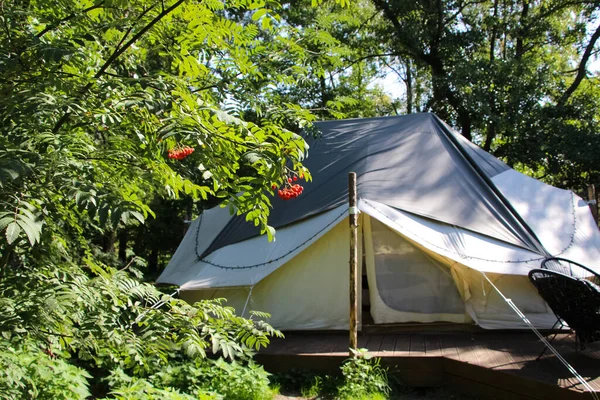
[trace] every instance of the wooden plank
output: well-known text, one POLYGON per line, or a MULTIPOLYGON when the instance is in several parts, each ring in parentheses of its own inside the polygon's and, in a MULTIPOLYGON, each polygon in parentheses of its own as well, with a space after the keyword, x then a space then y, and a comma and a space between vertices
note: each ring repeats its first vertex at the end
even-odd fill
POLYGON ((394 376, 398 378, 405 384, 409 386, 429 387, 434 386, 439 386, 443 385, 443 375, 442 358, 426 357, 414 357, 407 356, 403 357, 392 357, 382 358, 382 364, 390 368, 393 372, 394 376))
MULTIPOLYGON (((347 356, 349 349, 348 345, 347 338, 346 336, 338 335, 335 336, 336 339, 331 349, 331 351, 330 355, 332 356, 336 356, 340 355, 347 356)), ((361 337, 363 337, 364 336, 359 336, 359 347, 360 345, 361 337)))
POLYGON ((511 356, 511 351, 507 349, 505 344, 506 340, 495 339, 488 341, 486 347, 488 351, 490 359, 490 363, 489 368, 495 370, 501 371, 504 370, 508 370, 517 368, 514 360, 511 356))
POLYGON ((455 342, 458 353, 461 361, 476 364, 478 364, 477 351, 478 351, 476 347, 473 343, 473 339, 472 335, 464 335, 462 334, 455 337, 455 342))
POLYGON ((513 400, 536 400, 534 398, 510 391, 510 387, 506 388, 500 388, 493 386, 491 386, 463 376, 452 374, 445 374, 445 383, 461 394, 462 393, 472 396, 476 395, 480 398, 508 399, 513 400))
POLYGON ((379 351, 379 355, 382 357, 387 357, 392 356, 395 349, 396 337, 397 336, 391 335, 385 335, 383 338, 379 351))
POLYGON ((302 351, 305 345, 304 343, 306 339, 303 336, 289 335, 282 341, 281 345, 273 349, 267 346, 265 353, 274 354, 296 354, 301 351, 302 351))
POLYGON ((408 356, 410 353, 410 335, 397 335, 396 338, 395 346, 393 354, 394 357, 401 357, 408 356))
POLYGON ((426 356, 435 357, 441 357, 442 355, 441 347, 440 342, 439 335, 435 334, 428 334, 424 335, 424 339, 425 351, 426 356))
POLYGON ((297 354, 327 355, 329 355, 334 345, 338 338, 331 336, 315 336, 303 342, 302 350, 297 354))
POLYGON ((366 343, 364 347, 368 349, 370 354, 371 353, 377 353, 379 350, 384 336, 382 335, 369 335, 366 343))
MULTIPOLYGON (((475 334, 452 333, 438 334, 425 334, 373 335, 359 335, 359 344, 373 352, 406 378, 406 383, 414 385, 438 385, 446 377, 448 384, 467 385, 467 380, 474 380, 473 386, 491 387, 489 394, 506 391, 508 398, 530 397, 538 399, 551 398, 590 398, 589 393, 583 393, 580 385, 551 353, 539 362, 535 360, 543 344, 533 335, 509 333, 475 334)), ((342 361, 347 358, 347 334, 291 333, 284 340, 273 339, 272 346, 262 349, 256 357, 274 369, 298 368, 302 367, 334 372, 342 361)), ((594 387, 600 387, 600 369, 598 360, 590 359, 575 351, 573 336, 561 335, 553 342, 559 351, 594 387)))
POLYGON ((448 359, 444 359, 444 372, 448 383, 452 385, 458 380, 467 380, 471 381, 473 385, 482 385, 492 391, 496 389, 509 392, 506 396, 498 396, 506 399, 520 398, 527 398, 543 400, 548 399, 580 399, 579 392, 571 391, 561 388, 557 385, 550 384, 521 376, 504 372, 487 369, 473 364, 448 359))
MULTIPOLYGON (((552 342, 553 347, 562 355, 588 383, 592 375, 598 376, 600 369, 598 366, 600 363, 598 360, 586 360, 586 357, 578 353, 573 335, 562 335, 552 342)), ((583 392, 587 391, 585 388, 548 349, 540 363, 551 373, 559 377, 557 384, 563 387, 583 392)), ((595 387, 593 381, 591 386, 595 387)))
POLYGON ((425 342, 424 335, 414 334, 410 336, 410 349, 409 353, 411 357, 416 356, 425 356, 425 342))
POLYGON ((455 335, 447 334, 441 334, 440 337, 440 346, 442 354, 445 357, 452 359, 460 360, 459 352, 458 351, 454 339, 455 335))
POLYGON ((370 337, 369 335, 361 335, 359 336, 358 337, 358 348, 365 348, 367 344, 370 337))

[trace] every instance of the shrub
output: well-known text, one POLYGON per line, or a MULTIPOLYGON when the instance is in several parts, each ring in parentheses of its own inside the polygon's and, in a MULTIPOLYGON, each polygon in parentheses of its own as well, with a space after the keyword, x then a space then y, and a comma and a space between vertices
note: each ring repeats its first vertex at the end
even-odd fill
POLYGON ((352 350, 355 356, 345 361, 341 368, 343 376, 343 384, 338 387, 338 398, 343 399, 376 398, 386 398, 390 391, 387 378, 387 370, 381 366, 379 358, 373 358, 368 353, 366 349, 352 350))
POLYGON ((251 360, 229 361, 219 358, 218 360, 206 359, 199 359, 194 363, 189 362, 171 365, 164 370, 148 377, 155 387, 175 387, 180 388, 186 392, 197 395, 218 394, 229 400, 258 400, 269 399, 273 397, 273 392, 269 387, 269 374, 260 366, 256 364, 251 360))
POLYGON ((0 280, 0 329, 3 339, 0 343, 0 398, 82 399, 92 395, 96 397, 110 396, 126 398, 133 392, 140 398, 184 399, 188 395, 208 399, 219 398, 219 393, 231 399, 262 399, 270 396, 267 373, 251 361, 253 350, 268 345, 270 336, 281 334, 263 321, 253 319, 268 315, 255 312, 250 319, 236 316, 233 309, 222 304, 223 300, 202 301, 193 306, 164 294, 151 285, 141 282, 129 273, 89 262, 88 271, 76 266, 50 265, 44 268, 9 273, 0 280), (208 359, 207 352, 222 358, 216 361, 208 359))
POLYGON ((8 341, 0 341, 0 398, 7 399, 29 398, 34 399, 86 399, 90 394, 87 379, 91 377, 87 372, 54 355, 47 348, 41 349, 30 340, 26 340, 19 346, 14 346, 8 341))

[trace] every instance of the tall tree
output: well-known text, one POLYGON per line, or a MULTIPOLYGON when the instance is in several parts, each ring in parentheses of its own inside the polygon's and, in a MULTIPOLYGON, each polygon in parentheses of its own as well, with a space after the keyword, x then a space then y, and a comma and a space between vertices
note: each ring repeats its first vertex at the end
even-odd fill
POLYGON ((449 0, 390 1, 370 0, 380 13, 367 27, 382 42, 376 53, 385 54, 391 67, 405 76, 406 82, 412 84, 405 72, 407 60, 414 66, 410 71, 427 71, 421 75, 428 76, 426 107, 459 128, 463 135, 489 151, 496 152, 513 165, 526 165, 546 171, 538 175, 561 185, 581 185, 585 179, 598 179, 598 167, 578 157, 576 152, 559 146, 577 142, 576 137, 587 140, 598 131, 594 117, 583 124, 574 122, 597 110, 593 95, 582 104, 583 98, 576 93, 582 90, 597 90, 594 81, 589 79, 589 68, 600 34, 597 3, 585 0, 577 1, 556 0, 544 2, 533 2, 529 0, 487 1, 449 0), (570 172, 568 178, 560 176, 570 162, 576 166, 578 178, 570 172), (550 159, 561 168, 549 168, 550 159))

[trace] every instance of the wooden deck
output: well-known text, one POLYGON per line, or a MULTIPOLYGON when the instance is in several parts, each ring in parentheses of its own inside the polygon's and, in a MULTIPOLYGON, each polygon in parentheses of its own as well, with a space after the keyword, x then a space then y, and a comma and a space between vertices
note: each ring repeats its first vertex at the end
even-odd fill
MULTIPOLYGON (((545 345, 531 332, 487 332, 399 333, 371 334, 359 336, 359 347, 368 348, 370 353, 376 356, 406 383, 411 386, 429 386, 448 385, 467 392, 482 394, 487 398, 528 399, 582 399, 593 398, 549 350, 541 359, 535 360, 545 345)), ((266 370, 309 369, 325 372, 332 372, 338 369, 339 364, 348 357, 348 333, 287 333, 285 339, 274 339, 269 347, 259 352, 256 359, 265 365, 266 370)), ((576 352, 573 334, 561 334, 552 342, 562 356, 573 366, 600 395, 600 352, 590 353, 576 352)))

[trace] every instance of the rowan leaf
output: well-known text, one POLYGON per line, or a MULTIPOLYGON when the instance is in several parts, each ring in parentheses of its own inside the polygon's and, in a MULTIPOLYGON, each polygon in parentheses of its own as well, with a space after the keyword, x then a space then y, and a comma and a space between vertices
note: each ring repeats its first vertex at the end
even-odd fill
POLYGON ((14 243, 18 238, 21 231, 21 229, 19 225, 16 221, 12 221, 7 227, 5 233, 6 238, 9 245, 14 243))

